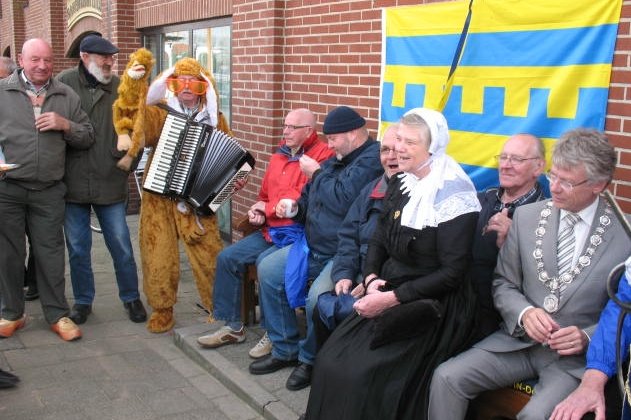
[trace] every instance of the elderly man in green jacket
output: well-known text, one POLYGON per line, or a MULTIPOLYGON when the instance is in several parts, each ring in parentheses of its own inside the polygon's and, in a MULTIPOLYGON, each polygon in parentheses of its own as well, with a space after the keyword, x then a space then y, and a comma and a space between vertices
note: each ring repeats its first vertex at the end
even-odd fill
POLYGON ((67 342, 81 337, 81 331, 68 317, 69 308, 65 296, 63 232, 65 186, 62 181, 67 148, 89 148, 94 142, 93 128, 85 112, 81 109, 79 97, 67 86, 52 78, 54 58, 51 46, 44 39, 30 39, 24 43, 19 59, 21 67, 0 82, 0 141, 0 145, 9 167, 3 165, 0 181, 0 214, 2 218, 0 225, 0 291, 2 302, 0 322, 0 337, 9 337, 24 326, 26 320, 23 287, 24 262, 26 257, 25 233, 27 228, 32 241, 41 303, 45 319, 53 331, 67 342))
POLYGON ((138 291, 138 277, 126 216, 127 187, 128 173, 117 168, 116 164, 122 155, 116 149, 117 138, 112 121, 112 105, 116 98, 119 79, 112 71, 114 56, 119 50, 109 41, 97 35, 88 35, 80 43, 80 61, 78 65, 59 74, 57 78, 72 88, 80 96, 82 108, 89 116, 95 131, 95 145, 87 150, 69 149, 66 160, 66 172, 64 180, 67 186, 66 207, 64 229, 69 258, 72 287, 75 301, 70 317, 78 324, 84 323, 91 312, 95 293, 94 277, 91 265, 91 251, 92 241, 90 225, 90 211, 94 211, 99 221, 103 236, 113 261, 120 298, 132 322, 145 322, 146 313, 138 291))

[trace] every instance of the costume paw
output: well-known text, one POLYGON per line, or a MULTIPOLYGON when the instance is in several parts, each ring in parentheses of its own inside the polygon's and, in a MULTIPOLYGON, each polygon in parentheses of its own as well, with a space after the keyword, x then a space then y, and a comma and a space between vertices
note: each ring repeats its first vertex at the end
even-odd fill
POLYGON ((188 244, 195 244, 199 243, 203 240, 207 233, 202 224, 197 214, 184 214, 182 218, 180 226, 181 228, 181 236, 184 242, 188 244))
POLYGON ((129 135, 127 134, 120 134, 122 135, 118 135, 117 144, 117 150, 120 151, 125 151, 129 150, 132 145, 132 141, 129 135))
POLYGON ((147 328, 149 332, 156 333, 162 333, 170 330, 174 327, 175 321, 173 315, 173 308, 167 308, 165 309, 155 309, 147 323, 147 328))
POLYGON ((130 155, 125 155, 118 161, 116 165, 119 169, 129 172, 133 163, 133 159, 130 155))

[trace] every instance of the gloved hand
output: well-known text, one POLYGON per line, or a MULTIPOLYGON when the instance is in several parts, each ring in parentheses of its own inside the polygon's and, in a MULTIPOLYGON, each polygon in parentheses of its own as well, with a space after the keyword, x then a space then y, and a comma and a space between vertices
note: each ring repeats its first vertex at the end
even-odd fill
POLYGON ((164 71, 153 81, 149 87, 147 95, 146 103, 149 105, 154 105, 158 103, 165 98, 167 88, 166 83, 166 79, 172 75, 175 71, 175 67, 170 67, 164 71))

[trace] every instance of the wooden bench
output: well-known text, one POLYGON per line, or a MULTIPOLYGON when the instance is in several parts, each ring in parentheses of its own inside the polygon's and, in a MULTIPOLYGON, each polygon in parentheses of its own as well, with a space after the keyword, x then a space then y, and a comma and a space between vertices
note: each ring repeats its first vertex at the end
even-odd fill
POLYGON ((511 387, 507 387, 496 390, 486 391, 479 395, 476 399, 472 401, 470 410, 471 418, 477 420, 504 420, 508 419, 515 420, 517 414, 526 404, 529 401, 533 391, 533 386, 528 382, 520 382, 511 387))
MULTIPOLYGON (((534 386, 537 380, 525 380, 514 384, 513 387, 506 387, 501 389, 483 392, 471 403, 467 418, 471 420, 515 420, 518 412, 529 402, 530 398, 534 391, 534 386)), ((605 388, 606 410, 605 416, 606 420, 619 420, 622 409, 622 401, 620 392, 615 375, 607 384, 605 388)), ((584 420, 593 420, 595 417, 593 413, 588 413, 581 418, 584 420)))
MULTIPOLYGON (((247 264, 242 281, 241 306, 241 320, 246 325, 251 325, 256 323, 256 306, 258 302, 256 291, 258 278, 257 277, 257 269, 255 264, 247 264)), ((244 237, 260 229, 258 227, 250 224, 247 215, 246 215, 239 219, 234 230, 241 232, 242 236, 244 237)))

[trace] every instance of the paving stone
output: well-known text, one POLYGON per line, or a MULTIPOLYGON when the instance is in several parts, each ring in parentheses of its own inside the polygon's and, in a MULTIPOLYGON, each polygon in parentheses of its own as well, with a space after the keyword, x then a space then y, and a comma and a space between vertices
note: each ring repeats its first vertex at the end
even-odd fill
MULTIPOLYGON (((301 402, 291 403, 280 399, 247 372, 248 358, 247 353, 263 333, 258 327, 248 329, 246 343, 233 349, 223 349, 207 360, 208 354, 191 356, 199 351, 193 345, 196 337, 206 331, 217 328, 217 324, 208 324, 208 315, 198 307, 199 299, 187 258, 181 248, 181 275, 175 312, 176 330, 162 334, 153 334, 147 331, 144 323, 136 324, 129 321, 119 298, 111 260, 101 235, 94 234, 92 255, 96 289, 93 312, 82 326, 83 339, 70 343, 63 342, 51 329, 43 317, 40 300, 26 302, 27 324, 12 337, 0 340, 0 368, 13 372, 22 379, 17 388, 0 390, 0 420, 53 420, 132 420, 177 419, 234 420, 289 419, 295 420, 301 411, 301 402), (186 333, 189 349, 185 352, 177 342, 184 339, 178 332, 186 333), (237 385, 230 378, 239 377, 237 385)), ((138 215, 128 216, 141 287, 142 281, 137 237, 138 215)), ((69 305, 73 304, 68 265, 66 262, 66 294, 69 305)), ((280 393, 283 398, 294 398, 294 395, 280 393)))

